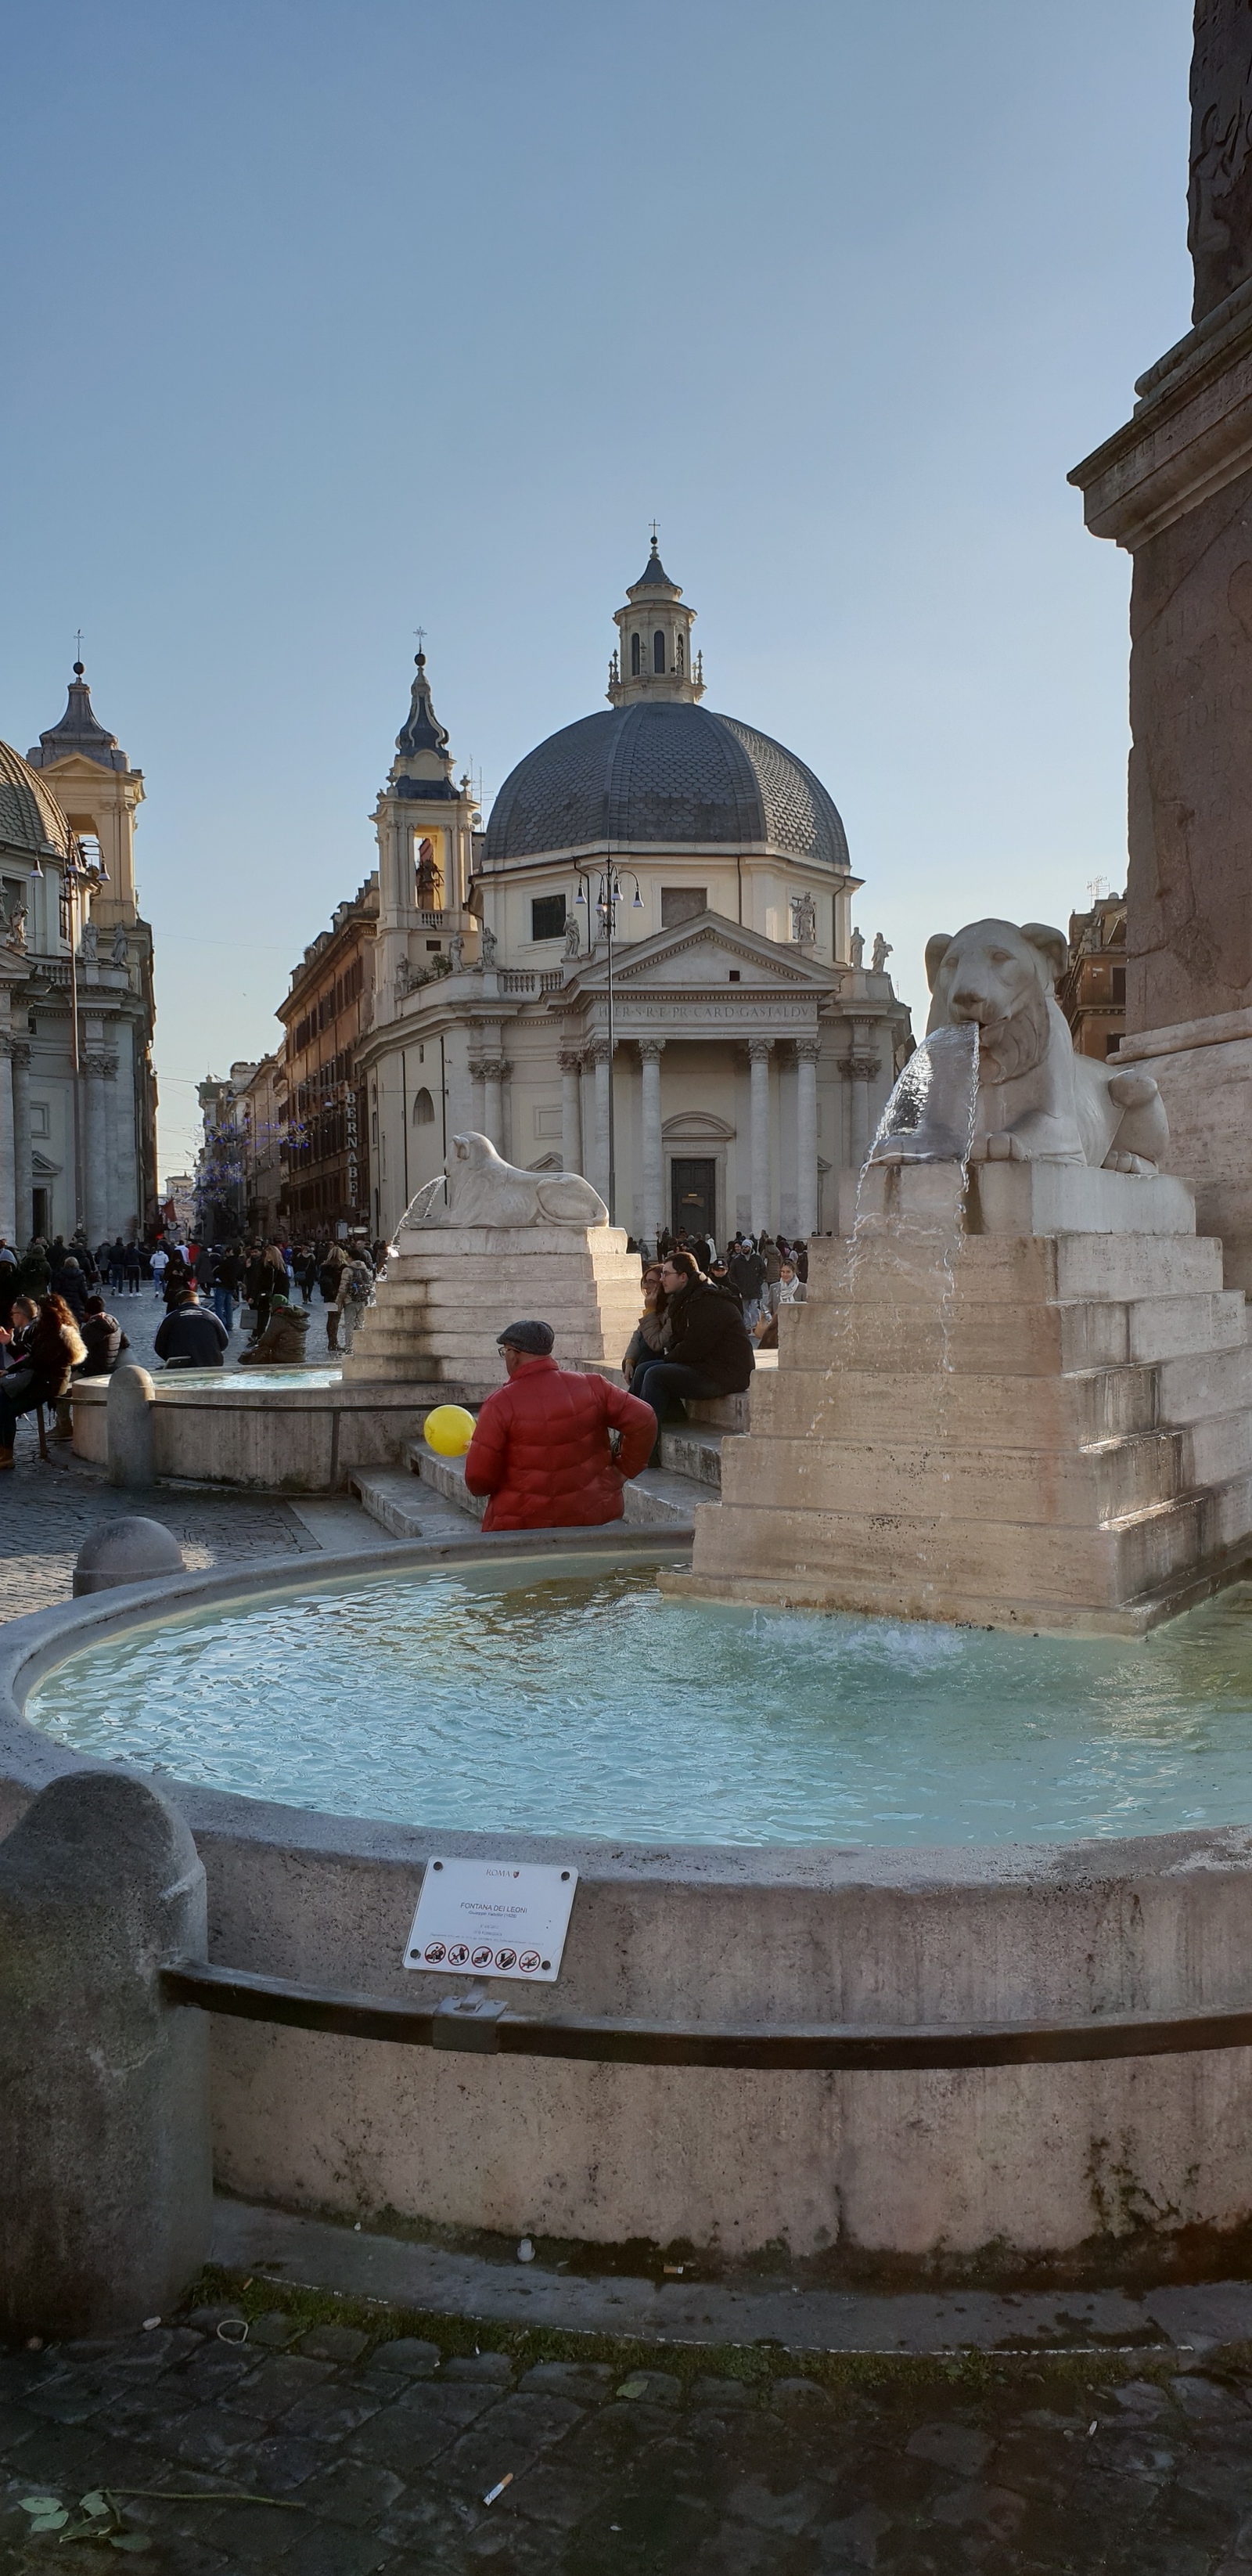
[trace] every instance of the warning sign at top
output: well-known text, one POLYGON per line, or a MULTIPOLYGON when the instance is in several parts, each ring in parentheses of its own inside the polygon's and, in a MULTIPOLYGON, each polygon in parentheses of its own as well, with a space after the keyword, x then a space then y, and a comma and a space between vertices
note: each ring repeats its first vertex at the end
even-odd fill
POLYGON ((408 1969, 481 1978, 505 1978, 530 1983, 557 1981, 578 1874, 574 1867, 434 1857, 427 1864, 403 1962, 408 1969))

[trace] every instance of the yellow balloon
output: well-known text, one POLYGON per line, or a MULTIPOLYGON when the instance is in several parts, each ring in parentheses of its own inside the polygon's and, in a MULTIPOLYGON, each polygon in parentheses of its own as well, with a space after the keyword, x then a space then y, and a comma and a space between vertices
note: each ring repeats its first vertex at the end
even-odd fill
POLYGON ((475 1427, 474 1417, 465 1409, 456 1405, 440 1405, 427 1415, 424 1427, 425 1441, 437 1455, 450 1458, 462 1457, 468 1451, 475 1427))

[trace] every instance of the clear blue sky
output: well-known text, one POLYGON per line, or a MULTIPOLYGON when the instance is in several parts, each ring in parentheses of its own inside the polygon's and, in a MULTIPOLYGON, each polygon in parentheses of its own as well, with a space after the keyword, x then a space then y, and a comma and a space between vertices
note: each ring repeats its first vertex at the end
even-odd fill
POLYGON ((270 1046, 290 964, 374 862, 368 816, 406 706, 414 626, 424 623, 438 711, 488 796, 536 739, 601 703, 614 607, 641 567, 654 512, 667 565, 697 609, 711 705, 763 725, 820 771, 846 818, 866 933, 886 929, 904 996, 922 1006, 924 937, 987 910, 1063 920, 1096 876, 1123 882, 1127 558, 1087 537, 1065 471, 1127 416, 1134 377, 1188 327, 1184 225, 1189 0, 667 0, 444 0, 74 0, 58 10, 26 4, 6 18, 6 138, 0 190, 7 315, 0 732, 23 750, 60 711, 79 624, 97 709, 147 775, 138 847, 141 905, 155 926, 163 1170, 191 1153, 196 1077, 270 1046))

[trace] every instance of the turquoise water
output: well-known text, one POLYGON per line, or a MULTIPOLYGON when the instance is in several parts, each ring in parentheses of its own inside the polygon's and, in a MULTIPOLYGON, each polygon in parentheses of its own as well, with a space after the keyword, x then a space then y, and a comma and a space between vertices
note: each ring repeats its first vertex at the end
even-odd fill
POLYGON ((226 1789, 340 1813, 425 1825, 693 1843, 897 1845, 1114 1836, 1252 1820, 1252 1587, 1240 1587, 1139 1642, 1054 1639, 665 1601, 647 1568, 513 1584, 458 1570, 427 1579, 388 1573, 185 1614, 75 1655, 43 1679, 26 1715, 64 1743, 226 1789))

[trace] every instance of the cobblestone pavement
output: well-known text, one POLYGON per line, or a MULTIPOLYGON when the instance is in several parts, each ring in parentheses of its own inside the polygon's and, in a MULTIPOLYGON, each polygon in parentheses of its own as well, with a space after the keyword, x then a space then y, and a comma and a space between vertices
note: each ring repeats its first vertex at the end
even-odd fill
POLYGON ((317 2325, 258 2285, 246 2344, 235 2307, 196 2308, 185 2321, 112 2342, 0 2354, 0 2566, 14 2575, 48 2565, 77 2519, 126 2541, 101 2492, 106 2489, 157 2576, 238 2576, 275 2567, 288 2576, 451 2576, 485 2567, 507 2576, 850 2576, 859 2569, 909 2576, 1242 2576, 1252 2561, 1252 2361, 1247 2352, 1179 2370, 1154 2361, 979 2361, 911 2366, 815 2364, 827 2377, 772 2376, 764 2355, 717 2356, 748 2376, 723 2376, 698 2355, 660 2372, 624 2356, 533 2360, 534 2348, 473 2351, 473 2329, 400 2318, 317 2325), (72 2521, 33 2539, 23 2498, 52 2498, 72 2521))
POLYGON ((103 1521, 137 1513, 158 1520, 179 1539, 189 1571, 265 1556, 316 1551, 317 1543, 285 1502, 192 1488, 181 1494, 166 1486, 149 1493, 116 1490, 101 1472, 74 1458, 68 1443, 50 1442, 52 1463, 39 1461, 35 1433, 19 1424, 15 1472, 0 1479, 0 1622, 70 1599, 74 1561, 88 1533, 103 1521))

